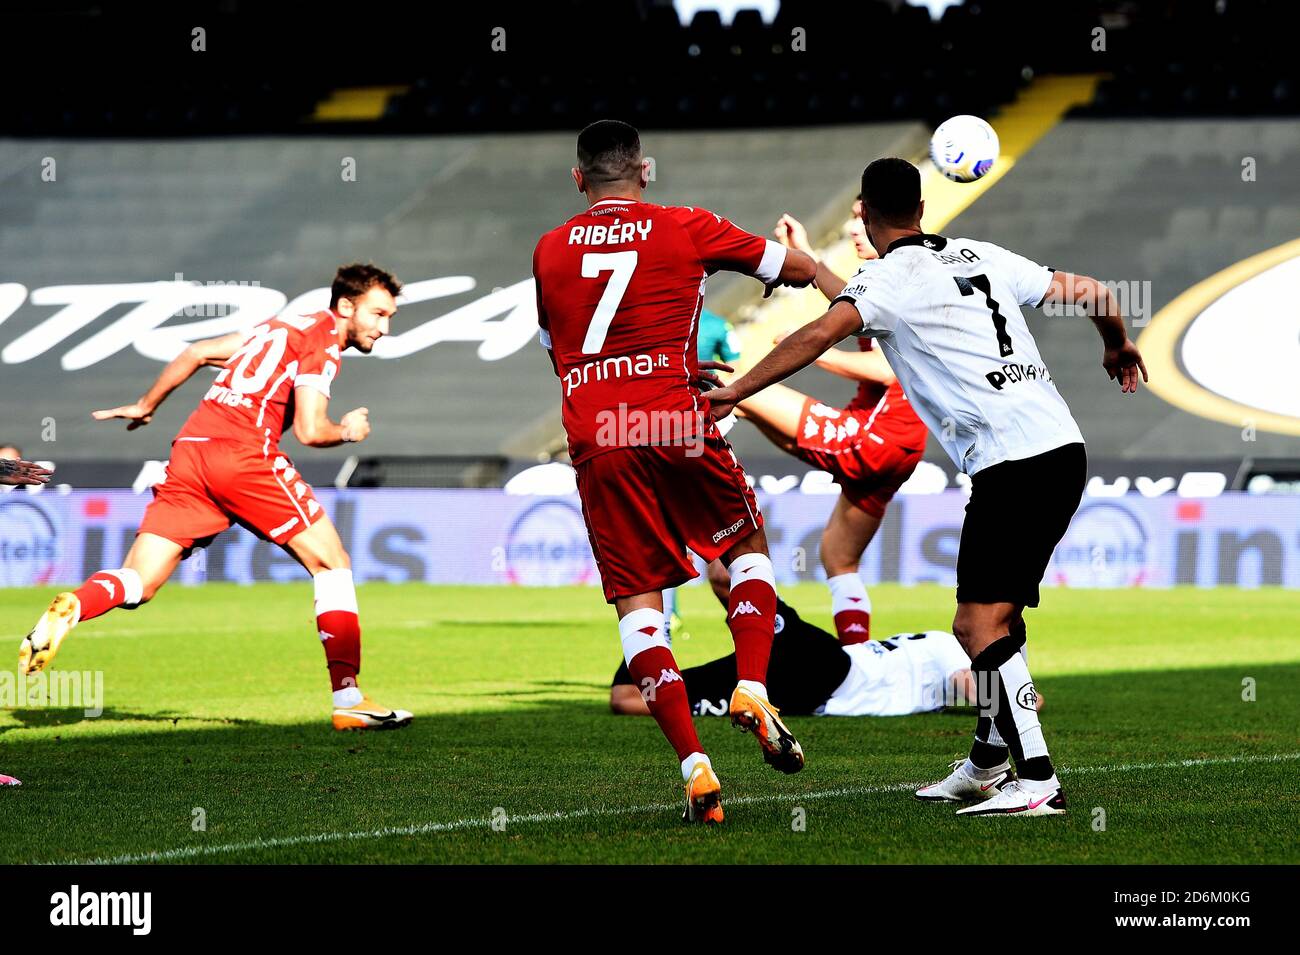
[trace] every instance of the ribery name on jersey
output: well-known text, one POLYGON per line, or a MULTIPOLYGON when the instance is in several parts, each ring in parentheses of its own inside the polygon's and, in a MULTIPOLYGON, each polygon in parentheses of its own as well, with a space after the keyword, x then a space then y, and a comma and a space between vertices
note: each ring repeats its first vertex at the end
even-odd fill
POLYGON ((613 223, 571 227, 567 245, 617 245, 646 239, 650 233, 653 225, 652 220, 638 220, 624 223, 616 218, 613 223))

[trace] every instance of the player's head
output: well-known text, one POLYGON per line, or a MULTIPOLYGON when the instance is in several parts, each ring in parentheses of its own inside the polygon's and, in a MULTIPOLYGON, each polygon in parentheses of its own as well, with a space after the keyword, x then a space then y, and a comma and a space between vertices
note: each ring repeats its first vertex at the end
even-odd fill
POLYGON ((851 216, 846 225, 847 233, 852 240, 859 259, 866 260, 878 258, 878 255, 867 236, 862 210, 863 210, 862 196, 860 192, 852 204, 851 216))
POLYGON ((392 274, 371 264, 356 263, 339 267, 331 287, 331 309, 347 322, 346 344, 364 353, 369 353, 377 340, 388 333, 390 319, 397 310, 396 297, 401 293, 401 285, 392 274))
POLYGON ((22 451, 18 446, 11 444, 6 444, 0 443, 0 460, 22 460, 22 451))
POLYGON ((883 254, 886 250, 876 238, 888 230, 919 231, 923 208, 920 185, 920 174, 916 167, 906 160, 898 158, 876 159, 866 167, 862 175, 862 216, 867 236, 875 250, 883 254))
POLYGON ((639 132, 629 124, 614 120, 600 120, 589 125, 580 132, 577 142, 577 165, 571 170, 577 189, 590 197, 596 196, 638 193, 648 185, 648 165, 642 156, 639 132))

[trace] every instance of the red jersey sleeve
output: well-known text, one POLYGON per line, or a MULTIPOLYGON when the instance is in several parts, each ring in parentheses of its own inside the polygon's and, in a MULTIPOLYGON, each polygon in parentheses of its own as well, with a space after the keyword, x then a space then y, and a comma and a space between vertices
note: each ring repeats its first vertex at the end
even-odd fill
POLYGON ((340 365, 340 350, 332 321, 317 321, 303 334, 298 359, 298 368, 293 381, 294 387, 309 387, 330 398, 332 380, 337 376, 340 365))
POLYGON ((539 261, 543 243, 539 241, 533 253, 532 267, 536 297, 536 306, 539 329, 539 340, 544 347, 551 348, 550 328, 549 319, 543 305, 541 278, 539 270, 539 261))
POLYGON ((785 248, 778 243, 768 240, 739 228, 726 219, 708 210, 684 207, 682 222, 707 270, 711 273, 721 270, 733 271, 756 277, 769 285, 778 277, 785 258, 785 248))

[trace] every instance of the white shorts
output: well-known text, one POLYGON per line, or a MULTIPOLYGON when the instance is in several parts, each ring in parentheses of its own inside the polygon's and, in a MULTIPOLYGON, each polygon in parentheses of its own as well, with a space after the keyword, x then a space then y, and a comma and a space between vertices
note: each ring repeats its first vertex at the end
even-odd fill
POLYGON ((893 716, 932 711, 957 702, 950 687, 953 674, 970 666, 970 661, 953 634, 941 631, 898 634, 885 640, 872 640, 843 647, 852 660, 849 674, 817 713, 832 716, 893 716))

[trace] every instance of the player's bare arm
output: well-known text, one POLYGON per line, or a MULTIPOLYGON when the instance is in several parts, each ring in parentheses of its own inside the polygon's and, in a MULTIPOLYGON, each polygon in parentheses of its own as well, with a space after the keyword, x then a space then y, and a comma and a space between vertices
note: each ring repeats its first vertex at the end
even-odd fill
POLYGON ((774 232, 777 239, 782 245, 801 252, 813 259, 817 268, 813 284, 831 301, 843 291, 846 281, 833 271, 817 256, 808 238, 806 229, 800 221, 785 213, 778 222, 774 232))
MULTIPOLYGON (((874 382, 886 386, 892 385, 896 381, 896 377, 884 356, 879 350, 863 352, 847 352, 833 347, 819 357, 815 363, 819 368, 850 380, 874 382)), ((783 332, 774 337, 774 344, 778 344, 788 336, 790 332, 783 332)))
POLYGON ((721 419, 731 412, 738 403, 767 387, 786 378, 817 360, 821 355, 840 341, 861 328, 861 319, 855 306, 847 302, 837 302, 820 318, 798 329, 778 345, 746 374, 728 386, 709 393, 711 413, 715 419, 721 419))
POLYGON ((349 412, 337 423, 333 422, 328 415, 328 397, 315 389, 304 385, 295 389, 295 414, 292 429, 297 440, 306 447, 325 448, 364 440, 371 433, 367 408, 362 407, 349 412))
POLYGON ((0 459, 0 485, 22 486, 29 485, 42 485, 48 483, 54 472, 33 462, 19 459, 0 459))
POLYGON ((1112 380, 1118 379, 1123 393, 1137 393, 1139 372, 1143 381, 1149 380, 1147 370, 1137 347, 1128 337, 1119 306, 1109 288, 1103 283, 1088 276, 1056 271, 1053 276, 1043 303, 1082 305, 1086 309, 1104 344, 1103 366, 1112 380))
POLYGON ((128 421, 127 430, 133 430, 149 424, 155 411, 167 397, 203 367, 224 364, 238 349, 248 336, 243 332, 236 332, 221 337, 194 342, 189 345, 164 368, 148 391, 133 404, 95 411, 92 416, 96 420, 124 419, 128 421))

